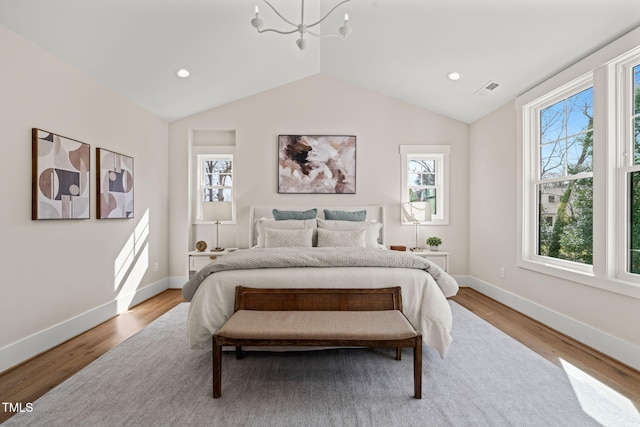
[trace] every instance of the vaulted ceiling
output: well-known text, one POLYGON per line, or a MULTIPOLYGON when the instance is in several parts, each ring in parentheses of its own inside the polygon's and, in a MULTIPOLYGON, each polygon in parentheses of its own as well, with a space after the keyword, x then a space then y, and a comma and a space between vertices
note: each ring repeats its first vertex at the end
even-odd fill
MULTIPOLYGON (((636 27, 640 26, 640 0, 353 0, 339 7, 322 25, 321 33, 330 33, 341 25, 346 11, 353 32, 347 39, 307 37, 307 48, 303 53, 295 46, 296 35, 258 34, 249 22, 258 3, 265 26, 288 29, 262 0, 0 0, 0 23, 160 117, 171 121, 318 73, 324 73, 470 124, 540 82, 636 27), (484 96, 475 93, 489 82, 498 83, 498 87, 484 96), (181 68, 190 69, 191 77, 182 80, 174 74, 181 68), (455 70, 464 76, 460 81, 451 81, 446 76, 455 70)), ((336 4, 338 0, 306 0, 305 5, 306 22, 315 21, 336 4)), ((290 21, 299 21, 301 1, 296 0, 269 0, 290 21)))

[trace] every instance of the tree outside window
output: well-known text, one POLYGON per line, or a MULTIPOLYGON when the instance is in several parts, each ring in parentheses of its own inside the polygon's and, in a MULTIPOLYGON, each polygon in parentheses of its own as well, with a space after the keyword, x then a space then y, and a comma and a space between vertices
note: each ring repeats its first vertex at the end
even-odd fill
POLYGON ((221 159, 203 158, 202 165, 203 174, 202 176, 203 202, 221 201, 232 202, 232 159, 221 159))

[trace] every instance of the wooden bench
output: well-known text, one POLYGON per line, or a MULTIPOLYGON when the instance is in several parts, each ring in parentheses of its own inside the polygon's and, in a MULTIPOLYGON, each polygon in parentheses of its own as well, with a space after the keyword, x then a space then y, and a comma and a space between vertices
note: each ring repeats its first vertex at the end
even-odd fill
POLYGON ((402 312, 401 287, 373 289, 273 289, 248 288, 237 286, 234 313, 230 318, 213 336, 213 398, 220 398, 221 392, 222 346, 236 346, 238 358, 242 353, 241 346, 288 346, 353 347, 387 347, 396 348, 396 359, 400 360, 402 347, 412 347, 414 362, 414 397, 421 400, 422 388, 422 334, 416 331, 402 312))

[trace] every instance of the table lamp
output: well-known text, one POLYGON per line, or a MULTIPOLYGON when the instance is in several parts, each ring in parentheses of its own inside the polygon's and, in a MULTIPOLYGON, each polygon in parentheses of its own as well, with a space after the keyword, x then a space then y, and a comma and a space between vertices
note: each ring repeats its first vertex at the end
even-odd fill
POLYGON ((402 204, 402 210, 405 221, 409 221, 415 223, 415 247, 410 249, 413 251, 421 248, 418 247, 419 225, 431 221, 431 206, 429 202, 417 201, 415 202, 407 202, 402 204))
POLYGON ((221 251, 224 249, 220 247, 219 240, 219 225, 221 221, 227 221, 232 220, 232 202, 203 202, 203 221, 214 221, 216 225, 216 247, 212 251, 221 251))

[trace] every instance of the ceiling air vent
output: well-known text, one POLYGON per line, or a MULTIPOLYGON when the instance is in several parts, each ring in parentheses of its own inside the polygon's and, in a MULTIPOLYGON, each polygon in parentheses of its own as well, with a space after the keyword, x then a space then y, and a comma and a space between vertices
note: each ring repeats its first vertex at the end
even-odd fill
POLYGON ((493 81, 489 81, 478 90, 474 93, 477 95, 484 96, 488 95, 494 91, 495 89, 499 87, 499 84, 493 81))

